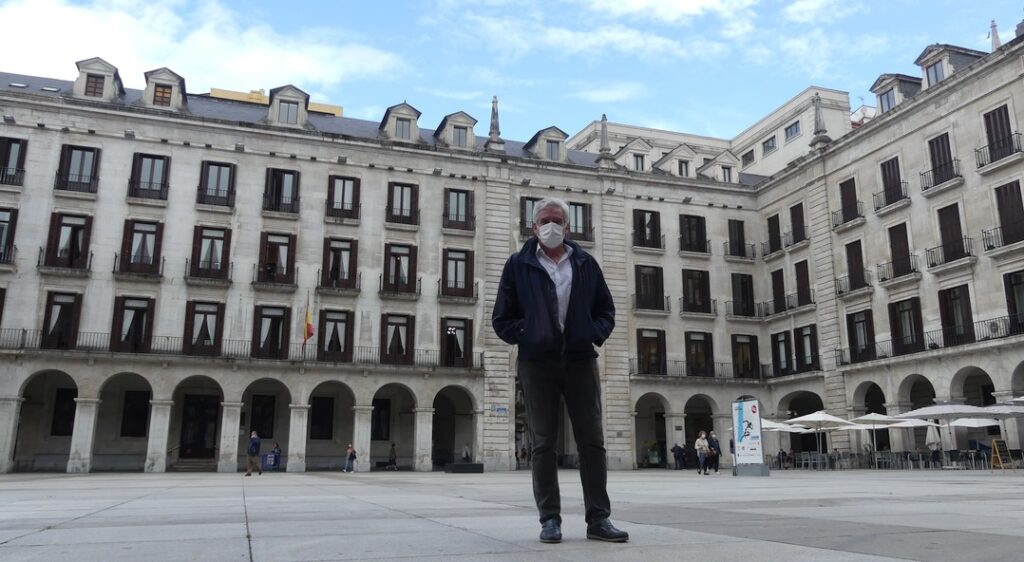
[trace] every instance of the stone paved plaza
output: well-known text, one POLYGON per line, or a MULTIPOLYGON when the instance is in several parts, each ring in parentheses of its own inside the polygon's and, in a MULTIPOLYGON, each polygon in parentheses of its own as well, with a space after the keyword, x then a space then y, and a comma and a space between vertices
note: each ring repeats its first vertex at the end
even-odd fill
POLYGON ((0 476, 0 560, 136 561, 147 560, 587 560, 787 560, 1020 560, 1024 554, 1024 472, 782 472, 767 478, 700 477, 689 471, 614 472, 609 476, 615 522, 631 533, 631 543, 620 545, 586 541, 578 476, 574 471, 562 471, 565 539, 561 545, 540 545, 528 472, 449 476, 441 473, 309 473, 303 474, 265 473, 262 477, 222 474, 13 474, 0 476))

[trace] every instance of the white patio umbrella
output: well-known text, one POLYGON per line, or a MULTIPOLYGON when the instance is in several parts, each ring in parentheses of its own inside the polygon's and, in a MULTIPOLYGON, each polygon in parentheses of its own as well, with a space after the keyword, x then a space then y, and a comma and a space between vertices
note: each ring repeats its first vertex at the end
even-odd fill
MULTIPOLYGON (((812 413, 787 420, 783 423, 804 425, 818 433, 825 429, 830 429, 845 426, 852 425, 852 423, 844 419, 826 413, 822 410, 812 413)), ((816 448, 818 453, 821 453, 820 444, 816 437, 816 448)))
POLYGON ((788 433, 802 433, 809 428, 799 425, 788 426, 775 428, 769 428, 763 430, 769 432, 788 433))
POLYGON ((950 439, 950 443, 955 445, 952 433, 949 427, 949 420, 957 418, 965 418, 970 417, 981 418, 992 417, 984 408, 963 404, 952 404, 949 403, 923 407, 895 416, 902 419, 907 418, 946 420, 946 425, 947 433, 950 439))
POLYGON ((906 419, 888 426, 889 429, 902 429, 907 428, 930 427, 940 427, 936 423, 921 419, 906 419))
POLYGON ((788 428, 793 426, 788 425, 784 423, 774 421, 767 419, 761 419, 761 426, 762 430, 776 430, 782 428, 788 428))
MULTIPOLYGON (((870 413, 850 420, 852 422, 865 425, 870 426, 872 451, 877 451, 876 434, 877 426, 887 427, 900 422, 901 420, 884 414, 876 413, 870 413)), ((878 457, 874 455, 875 467, 877 468, 878 457)))
POLYGON ((1024 396, 1019 396, 1021 397, 1017 397, 1010 400, 1010 402, 1017 403, 1024 403, 1024 396))
POLYGON ((949 423, 949 427, 955 427, 978 428, 1000 425, 998 420, 990 418, 958 418, 949 423))
POLYGON ((863 424, 852 424, 847 426, 832 428, 832 430, 839 431, 872 431, 874 426, 863 424))

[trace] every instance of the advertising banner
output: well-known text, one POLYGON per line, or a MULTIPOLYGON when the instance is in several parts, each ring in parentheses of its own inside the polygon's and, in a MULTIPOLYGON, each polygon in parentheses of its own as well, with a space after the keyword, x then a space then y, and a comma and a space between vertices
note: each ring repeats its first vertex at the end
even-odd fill
POLYGON ((733 402, 733 420, 735 451, 735 463, 740 464, 764 464, 762 441, 761 424, 759 405, 758 400, 733 402))

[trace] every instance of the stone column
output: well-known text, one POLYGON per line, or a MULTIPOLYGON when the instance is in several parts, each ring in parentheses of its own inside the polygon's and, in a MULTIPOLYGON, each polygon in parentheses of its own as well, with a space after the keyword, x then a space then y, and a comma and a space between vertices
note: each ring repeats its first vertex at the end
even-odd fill
POLYGON ((669 457, 672 457, 670 450, 674 443, 685 445, 685 414, 679 413, 665 414, 667 448, 670 449, 667 453, 669 457))
POLYGON ((642 444, 637 436, 637 422, 638 412, 634 411, 630 411, 630 418, 632 421, 632 426, 631 433, 633 437, 632 462, 633 470, 637 470, 640 466, 641 460, 641 454, 646 455, 646 451, 641 451, 641 446, 642 444))
POLYGON ((734 465, 734 459, 729 448, 729 440, 731 436, 732 415, 731 414, 717 414, 713 415, 713 429, 719 441, 722 452, 719 462, 721 467, 734 465))
POLYGON ((238 472, 238 461, 239 431, 241 412, 243 402, 221 402, 222 412, 221 427, 218 450, 217 472, 232 473, 238 472))
POLYGON ((69 473, 88 473, 91 468, 92 452, 94 443, 95 429, 100 399, 96 398, 75 398, 76 406, 67 471, 69 473))
MULTIPOLYGON (((435 412, 434 408, 415 408, 414 412, 415 418, 414 443, 414 470, 428 472, 432 471, 433 467, 432 460, 433 416, 435 412)), ((455 452, 456 459, 461 458, 461 450, 456 442, 455 452)))
POLYGON ((370 467, 371 432, 372 416, 373 406, 365 406, 355 405, 353 408, 354 416, 353 439, 353 445, 357 453, 356 470, 361 471, 369 471, 370 467))
POLYGON ((308 417, 310 405, 306 404, 290 404, 291 415, 289 429, 289 438, 287 456, 287 472, 306 472, 306 453, 308 422, 308 417))
POLYGON ((150 418, 149 423, 147 453, 144 472, 165 472, 167 467, 167 458, 169 427, 171 415, 171 410, 174 404, 173 400, 150 400, 150 418))
POLYGON ((8 473, 14 471, 14 458, 13 458, 17 435, 17 430, 20 418, 20 407, 24 399, 20 397, 0 397, 0 473, 8 473))
MULTIPOLYGON (((484 432, 483 433, 484 411, 482 409, 473 411, 474 441, 472 445, 474 462, 483 462, 483 449, 482 445, 484 432)), ((510 461, 510 466, 515 467, 515 456, 513 451, 510 461)), ((514 440, 510 445, 514 449, 516 446, 514 440)))
MULTIPOLYGON (((912 428, 904 429, 889 429, 890 449, 894 451, 912 451, 916 450, 916 446, 912 428)), ((893 416, 912 410, 912 405, 908 403, 885 403, 886 415, 893 416)))

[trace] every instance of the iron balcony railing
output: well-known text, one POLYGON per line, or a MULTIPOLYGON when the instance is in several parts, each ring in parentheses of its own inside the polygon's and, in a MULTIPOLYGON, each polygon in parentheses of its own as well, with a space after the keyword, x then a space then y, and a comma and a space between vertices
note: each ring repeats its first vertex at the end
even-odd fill
POLYGON ((185 264, 186 277, 194 278, 207 279, 230 280, 233 267, 233 262, 224 262, 217 260, 203 260, 193 261, 190 259, 186 259, 185 264))
POLYGON ((25 169, 11 168, 0 168, 0 184, 7 185, 12 185, 19 186, 23 185, 25 169))
POLYGON ((390 223, 410 225, 419 225, 419 209, 399 208, 388 207, 386 211, 385 221, 390 223))
POLYGON ((726 379, 745 379, 758 380, 770 375, 770 365, 720 362, 711 363, 691 362, 676 360, 660 360, 656 358, 630 358, 630 375, 676 377, 692 377, 726 379))
POLYGON ((447 280, 447 281, 438 280, 438 295, 441 296, 478 299, 478 294, 479 286, 478 282, 474 282, 470 285, 464 281, 447 280))
POLYGON ((266 263, 262 264, 254 264, 253 268, 252 283, 262 283, 291 285, 295 283, 298 267, 293 268, 276 264, 266 263))
POLYGON ((765 312, 762 306, 752 301, 726 301, 726 315, 731 316, 757 318, 763 317, 765 312))
POLYGON ((681 313, 692 313, 717 314, 717 303, 716 299, 709 299, 707 298, 697 301, 690 300, 685 297, 679 297, 679 307, 681 313))
POLYGON ((414 283, 408 276, 394 275, 387 280, 382 273, 379 277, 379 294, 383 295, 394 294, 420 295, 422 278, 417 278, 414 283))
POLYGON ((783 239, 780 235, 779 237, 769 237, 769 240, 761 242, 762 248, 762 256, 767 256, 783 250, 783 239))
POLYGON ((785 247, 789 247, 805 241, 809 239, 806 227, 800 226, 784 234, 783 241, 785 247))
POLYGON ((483 352, 457 355, 444 349, 415 349, 402 356, 391 355, 377 346, 357 346, 341 350, 320 349, 314 339, 306 343, 291 343, 286 346, 254 346, 251 340, 222 339, 203 344, 190 343, 180 336, 155 336, 144 338, 130 351, 122 351, 121 346, 111 346, 111 332, 79 332, 73 337, 67 333, 49 334, 37 329, 0 329, 0 349, 32 351, 37 350, 56 350, 61 352, 106 353, 120 354, 217 357, 232 359, 264 359, 295 362, 324 363, 349 363, 365 365, 396 364, 420 367, 450 367, 470 369, 481 369, 483 365, 483 352))
POLYGON ((892 261, 879 264, 876 266, 878 281, 885 282, 919 272, 917 261, 917 256, 911 253, 906 261, 892 261))
POLYGON ((442 227, 450 229, 471 231, 475 231, 475 215, 470 215, 456 212, 448 210, 442 212, 442 227))
POLYGON ((337 218, 359 219, 360 217, 361 206, 350 203, 338 203, 332 204, 328 201, 325 212, 326 216, 337 218))
POLYGON ((361 272, 355 272, 354 276, 350 270, 346 276, 337 275, 333 275, 328 271, 318 271, 317 277, 319 280, 319 287, 323 288, 338 289, 350 289, 361 290, 361 272))
POLYGON ((167 200, 169 188, 169 185, 165 182, 156 182, 128 181, 128 197, 158 200, 167 200))
POLYGON ((10 265, 14 264, 17 252, 17 246, 12 244, 5 247, 0 247, 0 264, 5 265, 10 265))
POLYGON ((634 230, 632 233, 632 245, 635 247, 659 249, 665 249, 665 235, 647 237, 645 232, 634 230))
POLYGON ((871 286, 870 271, 865 269, 858 272, 852 272, 848 275, 842 276, 836 279, 836 294, 840 296, 854 291, 871 286))
POLYGON ((83 254, 78 256, 69 255, 65 252, 56 251, 51 254, 44 247, 40 247, 37 259, 37 267, 47 267, 86 271, 90 271, 94 254, 90 251, 87 255, 83 254))
POLYGON ((884 208, 903 200, 908 199, 908 182, 905 180, 901 180, 896 184, 887 186, 881 191, 873 194, 874 208, 876 212, 884 208))
POLYGON ((815 304, 815 294, 812 288, 803 293, 798 292, 784 295, 766 302, 757 304, 764 316, 771 316, 801 307, 815 304))
POLYGON ((577 241, 591 242, 595 241, 595 231, 593 226, 574 230, 571 226, 567 238, 577 241))
POLYGON ((632 308, 635 311, 657 311, 670 312, 670 297, 658 295, 631 294, 632 308))
POLYGON ((976 162, 977 168, 981 168, 1016 153, 1022 152, 1021 133, 1016 132, 989 145, 981 147, 975 150, 976 162))
POLYGON ((837 211, 832 211, 832 225, 834 229, 853 221, 864 217, 863 203, 861 201, 857 201, 855 206, 851 207, 845 207, 837 211))
POLYGON ((197 191, 196 203, 201 204, 220 206, 224 206, 233 208, 235 203, 235 191, 231 190, 211 190, 199 184, 197 191))
POLYGON ((735 257, 744 259, 753 260, 756 258, 755 244, 748 244, 731 241, 723 242, 724 251, 726 256, 735 257))
POLYGON ((264 195, 263 202, 263 210, 268 211, 288 213, 298 213, 300 208, 300 201, 299 197, 276 197, 269 195, 264 195))
POLYGON ((54 189, 97 194, 99 177, 91 175, 81 174, 61 174, 59 171, 56 175, 54 189))
POLYGON ((112 272, 115 274, 130 274, 159 277, 163 276, 165 262, 167 258, 162 258, 158 261, 152 259, 152 256, 149 261, 135 261, 132 256, 125 254, 121 255, 114 253, 114 263, 112 272))
POLYGON ((690 240, 681 235, 679 238, 679 243, 680 251, 687 252, 705 254, 711 254, 711 240, 690 240))
POLYGON ((920 174, 921 187, 921 191, 925 192, 934 187, 940 185, 956 178, 962 177, 960 169, 959 159, 953 159, 952 161, 944 163, 930 170, 920 174))
POLYGON ((1016 223, 1011 225, 996 227, 982 231, 982 236, 983 246, 986 251, 992 250, 1024 240, 1024 223, 1016 223))
POLYGON ((778 377, 810 372, 821 371, 821 366, 820 355, 808 355, 810 356, 796 357, 802 361, 797 362, 793 362, 785 368, 780 365, 766 365, 768 371, 765 377, 778 377))
POLYGON ((964 236, 963 238, 937 247, 931 248, 926 250, 926 258, 929 269, 942 265, 967 257, 975 255, 973 247, 973 239, 964 236))

